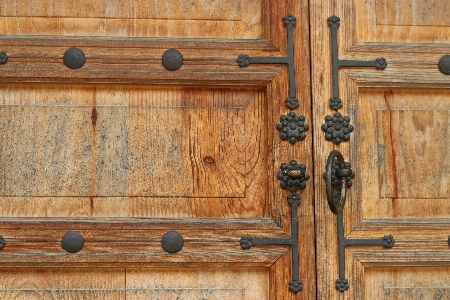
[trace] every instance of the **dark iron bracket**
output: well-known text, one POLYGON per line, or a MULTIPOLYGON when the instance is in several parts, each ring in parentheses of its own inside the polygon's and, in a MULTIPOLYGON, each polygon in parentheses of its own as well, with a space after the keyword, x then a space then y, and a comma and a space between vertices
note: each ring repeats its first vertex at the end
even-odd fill
POLYGON ((343 213, 337 214, 338 249, 338 254, 339 276, 336 282, 336 288, 341 292, 343 292, 349 288, 348 281, 345 276, 345 246, 362 245, 381 245, 387 248, 393 248, 395 241, 392 235, 388 235, 381 238, 347 238, 344 236, 343 213))
POLYGON ((331 37, 332 59, 332 83, 333 95, 330 101, 330 107, 335 110, 339 110, 342 106, 342 102, 339 96, 339 90, 338 83, 339 73, 338 71, 340 67, 375 67, 378 69, 385 69, 387 65, 386 59, 382 57, 371 61, 359 60, 340 60, 338 53, 337 34, 337 30, 340 25, 340 18, 336 16, 332 16, 328 18, 328 24, 331 29, 331 37))
POLYGON ((287 64, 288 68, 289 86, 288 98, 286 100, 286 106, 292 111, 287 115, 282 115, 280 118, 280 122, 276 127, 279 132, 280 130, 280 138, 283 140, 288 140, 291 144, 295 144, 298 141, 306 139, 306 132, 309 128, 305 122, 305 117, 302 115, 297 115, 292 110, 296 109, 299 105, 297 96, 296 95, 295 76, 294 59, 294 51, 293 28, 296 24, 296 17, 290 14, 283 17, 283 22, 287 29, 287 56, 279 57, 251 57, 245 54, 239 55, 237 62, 240 67, 246 67, 250 64, 287 64))
POLYGON ((288 64, 289 84, 289 95, 286 101, 287 108, 294 109, 299 106, 297 97, 296 96, 295 78, 294 61, 294 49, 293 32, 293 28, 296 24, 296 17, 290 14, 287 15, 283 17, 283 22, 287 29, 287 56, 281 57, 250 57, 245 54, 239 55, 237 62, 240 67, 245 67, 251 64, 288 64))
POLYGON ((362 245, 381 245, 387 248, 393 248, 395 241, 392 235, 385 236, 382 238, 367 238, 363 239, 357 238, 347 238, 344 236, 343 213, 343 209, 345 204, 346 192, 347 188, 352 185, 351 181, 355 176, 349 163, 344 161, 342 154, 337 150, 333 150, 330 154, 327 161, 326 170, 323 175, 324 179, 326 180, 327 198, 329 206, 332 212, 337 215, 338 252, 339 277, 336 281, 336 288, 341 292, 343 292, 349 288, 348 281, 345 276, 345 246, 362 245))
MULTIPOLYGON (((336 111, 343 107, 342 101, 339 95, 339 67, 374 67, 382 70, 387 67, 387 62, 385 58, 381 57, 371 61, 361 60, 339 60, 337 37, 337 30, 340 25, 340 18, 336 16, 332 16, 328 18, 328 24, 331 29, 331 41, 332 63, 332 96, 330 99, 330 107, 336 111)), ((327 131, 327 124, 330 121, 326 119, 326 123, 322 126, 322 130, 326 133, 326 139, 331 140, 338 145, 342 141, 350 140, 350 134, 352 130, 345 134, 334 133, 332 129, 327 131)), ((349 117, 345 116, 343 117, 347 118, 349 117)))
POLYGON ((280 172, 277 174, 277 178, 281 181, 280 186, 284 189, 289 189, 291 193, 287 197, 288 202, 291 207, 291 236, 284 238, 254 238, 250 236, 243 236, 240 241, 240 244, 243 249, 249 249, 253 246, 258 245, 290 245, 292 252, 292 278, 289 283, 289 290, 295 293, 299 292, 302 288, 302 283, 299 277, 299 264, 298 233, 298 207, 300 204, 300 196, 295 192, 299 189, 304 189, 306 186, 306 182, 310 177, 306 170, 305 164, 298 164, 294 159, 288 164, 282 164, 280 172))

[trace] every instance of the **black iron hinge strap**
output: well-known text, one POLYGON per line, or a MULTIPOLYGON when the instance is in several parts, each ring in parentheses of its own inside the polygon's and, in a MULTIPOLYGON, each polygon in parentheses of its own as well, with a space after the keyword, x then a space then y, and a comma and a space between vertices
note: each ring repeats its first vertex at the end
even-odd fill
POLYGON ((288 108, 293 109, 298 108, 298 100, 296 97, 295 74, 294 63, 294 49, 293 28, 296 23, 296 18, 292 15, 288 14, 282 19, 287 29, 287 56, 279 57, 251 57, 245 54, 239 55, 237 61, 240 67, 245 67, 251 64, 287 64, 288 68, 289 82, 289 86, 288 99, 286 99, 286 104, 288 108))
POLYGON ((342 102, 339 96, 339 89, 338 85, 339 75, 339 71, 338 73, 340 67, 375 67, 378 69, 385 69, 387 65, 386 59, 382 57, 374 60, 366 61, 368 60, 340 60, 338 53, 337 30, 340 25, 340 18, 336 16, 332 16, 328 18, 328 24, 331 29, 331 37, 332 59, 332 84, 333 96, 330 100, 330 107, 335 110, 337 110, 342 107, 342 102))

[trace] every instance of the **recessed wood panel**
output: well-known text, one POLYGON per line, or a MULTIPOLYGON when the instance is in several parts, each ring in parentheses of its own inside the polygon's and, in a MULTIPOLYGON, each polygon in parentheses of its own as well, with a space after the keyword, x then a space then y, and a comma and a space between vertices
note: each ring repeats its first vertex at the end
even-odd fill
POLYGON ((0 288, 0 299, 13 300, 64 299, 82 300, 95 299, 103 299, 107 300, 118 299, 125 299, 125 269, 91 269, 83 268, 79 269, 73 268, 2 268, 0 274, 2 285, 0 288))
POLYGON ((159 299, 163 300, 170 299, 221 299, 225 300, 250 299, 269 299, 269 270, 266 268, 256 268, 246 269, 229 268, 225 269, 127 269, 127 299, 159 299))
MULTIPOLYGON (((448 12, 450 8, 450 4, 446 1, 432 0, 433 1, 405 0, 394 1, 388 0, 371 0, 367 1, 359 0, 355 0, 356 12, 355 16, 357 21, 352 29, 357 35, 357 42, 385 42, 408 43, 448 43, 450 39, 449 35, 450 31, 448 17, 448 12)), ((345 22, 353 22, 353 20, 345 20, 345 22)))
MULTIPOLYGON (((450 197, 450 155, 450 143, 445 142, 450 138, 450 131, 448 125, 450 121, 450 111, 425 110, 377 110, 377 122, 378 144, 377 142, 380 186, 380 197, 385 198, 437 199, 450 197)), ((421 102, 426 103, 425 98, 421 102)))
MULTIPOLYGON (((1 178, 0 191, 5 203, 2 209, 4 213, 13 212, 14 200, 24 205, 24 199, 33 203, 32 216, 64 216, 49 207, 57 201, 51 197, 58 197, 73 209, 65 210, 82 217, 89 210, 91 215, 117 215, 114 208, 126 206, 120 210, 119 216, 130 216, 130 211, 139 203, 147 202, 146 207, 140 206, 138 216, 148 216, 161 201, 186 208, 173 210, 173 216, 184 216, 183 211, 189 215, 194 202, 201 201, 208 205, 208 199, 234 205, 243 201, 247 203, 246 213, 251 211, 249 204, 261 215, 267 190, 259 188, 266 179, 267 170, 263 159, 266 152, 262 147, 266 138, 266 122, 267 112, 264 107, 263 91, 251 89, 234 90, 230 89, 173 89, 132 87, 54 86, 49 96, 47 86, 12 86, 3 87, 0 110, 0 128, 1 132, 0 171, 1 178), (90 199, 90 209, 79 208, 80 203, 86 203, 86 198, 90 199), (40 214, 35 210, 39 207, 46 211, 40 214), (186 198, 191 198, 191 203, 186 203, 186 198), (140 197, 133 201, 128 197, 140 197), (248 202, 247 197, 257 202, 248 202), (153 202, 150 197, 156 197, 153 202)), ((220 209, 213 216, 230 213, 220 209)), ((203 204, 198 203, 197 209, 202 210, 203 204)))
POLYGON ((450 26, 450 21, 448 17, 448 13, 450 10, 450 4, 448 1, 434 0, 429 0, 425 1, 421 0, 399 0, 395 1, 389 0, 376 0, 376 9, 377 24, 382 25, 404 25, 413 26, 411 25, 420 26, 424 25, 431 26, 450 26))
POLYGON ((365 268, 365 288, 366 294, 364 299, 450 299, 450 267, 387 267, 385 268, 365 268))
MULTIPOLYGON (((357 159, 365 164, 359 166, 361 179, 356 185, 360 187, 362 195, 361 201, 364 217, 371 218, 448 218, 450 190, 450 143, 448 143, 450 132, 448 125, 450 121, 450 105, 448 92, 444 90, 375 90, 361 89, 358 104, 359 127, 357 132, 359 144, 357 159)), ((356 189, 349 192, 353 195, 358 192, 356 189)))
POLYGON ((51 35, 96 36, 153 37, 212 38, 233 38, 237 39, 246 38, 254 39, 263 37, 262 9, 263 5, 262 0, 254 1, 217 1, 196 0, 190 1, 133 1, 129 0, 117 2, 111 1, 50 1, 35 0, 24 2, 0 1, 0 33, 12 35, 51 35))

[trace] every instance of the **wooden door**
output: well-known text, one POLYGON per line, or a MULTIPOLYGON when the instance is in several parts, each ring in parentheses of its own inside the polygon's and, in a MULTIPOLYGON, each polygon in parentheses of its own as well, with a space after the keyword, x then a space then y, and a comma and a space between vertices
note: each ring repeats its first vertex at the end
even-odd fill
POLYGON ((0 299, 309 299, 315 297, 314 203, 312 179, 303 192, 298 214, 300 274, 304 289, 296 295, 288 290, 291 276, 291 247, 284 245, 257 246, 245 251, 239 245, 241 236, 268 237, 290 237, 291 209, 276 177, 281 165, 293 159, 305 164, 312 175, 312 133, 294 146, 280 139, 275 128, 281 115, 290 111, 284 104, 288 94, 288 72, 285 64, 254 64, 242 69, 236 62, 238 55, 286 57, 286 30, 282 17, 292 13, 297 19, 293 36, 295 52, 295 83, 300 112, 311 124, 310 103, 309 10, 307 2, 288 1, 48 1, 33 0, 22 2, 0 1, 0 49, 9 57, 0 67, 0 232, 6 243, 0 251, 0 299), (185 240, 180 252, 172 254, 162 250, 161 239, 168 231, 178 231, 185 240), (69 253, 62 249, 61 240, 67 231, 77 231, 84 237, 84 246, 79 252, 69 253), (78 47, 87 58, 82 68, 70 69, 63 62, 63 55, 70 47, 78 47), (162 54, 169 49, 177 49, 185 58, 180 69, 171 71, 162 66, 162 54))
POLYGON ((450 76, 441 72, 437 64, 442 56, 450 53, 450 25, 448 18, 450 7, 447 1, 426 1, 348 0, 344 1, 311 1, 312 90, 313 99, 315 172, 317 257, 317 283, 318 299, 448 299, 450 292, 449 206, 450 186, 449 168, 450 164, 449 115, 450 76), (339 149, 351 164, 356 174, 344 208, 344 235, 348 238, 381 238, 386 235, 393 235, 396 244, 390 249, 380 246, 347 246, 345 250, 346 270, 349 287, 344 293, 337 290, 335 284, 338 274, 338 254, 336 228, 336 217, 328 208, 325 191, 325 183, 319 170, 324 170, 328 155, 332 149, 339 149), (337 37, 339 58, 343 60, 373 60, 378 57, 387 58, 387 69, 342 67, 339 72, 339 91, 344 105, 339 111, 350 118, 355 128, 349 142, 343 142, 337 146, 326 140, 321 129, 325 116, 334 113, 328 103, 332 95, 331 78, 331 52, 330 29, 327 19, 334 15, 341 17, 337 37))

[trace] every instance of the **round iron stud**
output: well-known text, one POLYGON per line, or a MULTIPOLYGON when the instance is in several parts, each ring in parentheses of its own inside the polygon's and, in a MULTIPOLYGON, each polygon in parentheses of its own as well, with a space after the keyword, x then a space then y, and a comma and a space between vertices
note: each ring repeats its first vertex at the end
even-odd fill
POLYGON ((84 239, 82 235, 77 231, 69 231, 63 236, 62 241, 62 248, 68 252, 71 253, 75 253, 79 251, 83 248, 84 244, 84 239))
POLYGON ((4 236, 0 236, 0 249, 1 249, 5 246, 6 242, 4 238, 2 237, 4 236))
POLYGON ((182 236, 182 235, 175 231, 170 231, 165 234, 164 235, 162 239, 162 246, 165 251, 171 253, 175 253, 179 252, 182 248, 184 244, 184 240, 182 236))
POLYGON ((64 64, 68 67, 72 69, 77 69, 81 68, 84 64, 86 60, 86 59, 85 55, 81 49, 75 47, 71 47, 73 48, 70 48, 64 53, 63 58, 64 64))
POLYGON ((439 61, 439 68, 441 72, 447 75, 450 75, 450 55, 444 55, 439 61))
POLYGON ((183 56, 178 50, 174 49, 170 49, 166 51, 165 51, 162 57, 162 62, 165 68, 172 71, 179 69, 182 66, 183 62, 183 56))
POLYGON ((7 62, 8 56, 6 52, 5 51, 1 51, 0 54, 0 64, 5 64, 7 62))

